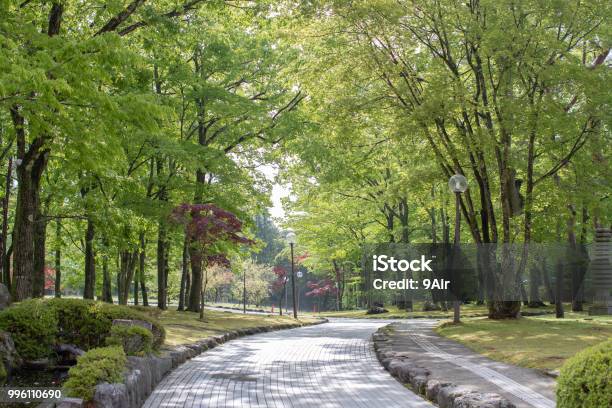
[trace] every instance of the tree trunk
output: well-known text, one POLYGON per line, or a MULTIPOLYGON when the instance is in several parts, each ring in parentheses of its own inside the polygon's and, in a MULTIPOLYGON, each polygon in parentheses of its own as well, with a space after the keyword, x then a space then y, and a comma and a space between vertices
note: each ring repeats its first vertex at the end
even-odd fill
MULTIPOLYGON (((108 256, 105 252, 102 262, 103 274, 102 297, 102 301, 109 303, 113 303, 112 293, 111 280, 110 274, 108 266, 108 256)), ((107 245, 106 251, 108 251, 108 247, 107 245)))
POLYGON ((35 253, 34 263, 34 269, 32 293, 33 297, 44 297, 45 275, 46 247, 46 233, 47 221, 40 213, 34 227, 35 236, 34 255, 35 253))
POLYGON ((134 305, 139 305, 139 282, 140 278, 139 273, 140 275, 140 268, 136 273, 134 277, 133 284, 133 299, 134 305))
POLYGON ((540 270, 542 278, 548 297, 549 304, 553 304, 556 303, 555 298, 555 293, 550 281, 550 279, 547 267, 545 261, 544 261, 540 270))
POLYGON ((571 285, 572 311, 577 312, 583 310, 582 303, 583 303, 582 294, 583 294, 582 285, 584 276, 583 273, 584 268, 582 262, 582 247, 579 248, 576 236, 576 212, 575 208, 572 204, 568 204, 568 209, 570 213, 567 223, 567 229, 569 249, 568 254, 571 277, 571 285))
POLYGON ((167 274, 166 270, 167 262, 167 235, 166 226, 163 220, 160 220, 158 230, 157 255, 157 270, 158 286, 157 290, 158 304, 158 308, 165 310, 167 307, 167 295, 166 291, 167 285, 166 278, 167 274))
POLYGON ((40 254, 40 248, 36 248, 36 244, 40 245, 40 241, 37 237, 36 224, 40 217, 39 211, 40 201, 39 193, 41 177, 47 162, 48 151, 38 151, 33 145, 29 151, 37 158, 28 160, 24 158, 17 168, 18 181, 19 183, 15 213, 14 230, 14 243, 13 268, 15 301, 20 301, 34 296, 35 270, 35 257, 40 254))
POLYGON ((55 254, 55 297, 60 299, 61 295, 61 222, 59 218, 56 221, 56 240, 55 245, 56 243, 55 254))
POLYGON ((583 311, 584 295, 584 280, 588 266, 588 253, 586 249, 586 232, 587 234, 586 226, 589 218, 586 206, 582 205, 582 217, 580 237, 580 243, 576 255, 578 259, 574 268, 575 276, 574 274, 575 282, 573 279, 573 294, 572 311, 578 312, 583 311))
POLYGON ((184 297, 184 304, 186 309, 190 308, 189 307, 189 296, 191 288, 191 275, 189 271, 189 265, 186 267, 188 268, 186 276, 185 290, 184 297))
POLYGON ((564 284, 563 273, 563 266, 560 260, 556 267, 556 279, 555 290, 556 288, 555 304, 556 318, 564 318, 563 301, 563 288, 564 284))
POLYGON ((178 311, 183 311, 185 308, 185 301, 187 290, 187 281, 189 272, 188 268, 189 268, 188 264, 189 260, 188 256, 187 241, 185 237, 182 253, 182 271, 181 276, 179 298, 178 311))
POLYGON ((144 232, 140 234, 140 243, 139 266, 139 270, 138 272, 142 297, 142 304, 145 306, 149 306, 148 300, 148 296, 146 286, 145 264, 146 258, 146 242, 144 232))
POLYGON ((202 255, 200 249, 191 247, 193 248, 189 248, 189 253, 191 268, 191 286, 189 296, 189 302, 188 309, 189 311, 200 312, 201 292, 203 284, 202 255))
MULTIPOLYGON (((13 250, 13 245, 11 242, 11 244, 6 252, 5 258, 4 261, 4 269, 5 271, 9 271, 9 278, 10 276, 11 256, 12 256, 13 250)), ((9 281, 10 283, 10 278, 9 281)))
POLYGON ((87 221, 87 225, 85 237, 85 283, 83 297, 85 299, 94 299, 95 293, 95 284, 96 280, 95 271, 95 256, 94 249, 95 227, 92 219, 88 216, 87 221))
POLYGON ((530 280, 529 285, 529 302, 528 306, 534 308, 541 307, 545 306, 541 299, 539 291, 541 280, 541 273, 538 267, 535 265, 531 267, 529 277, 530 280))
POLYGON ((10 268, 5 268, 6 248, 8 236, 8 226, 9 220, 8 216, 10 193, 11 193, 12 173, 12 157, 8 158, 7 173, 5 181, 5 193, 2 202, 2 225, 0 239, 0 278, 9 290, 11 289, 10 268))
POLYGON ((133 278, 138 255, 137 251, 132 252, 125 250, 121 252, 120 270, 118 282, 118 290, 119 304, 123 305, 127 305, 130 291, 130 284, 133 278))

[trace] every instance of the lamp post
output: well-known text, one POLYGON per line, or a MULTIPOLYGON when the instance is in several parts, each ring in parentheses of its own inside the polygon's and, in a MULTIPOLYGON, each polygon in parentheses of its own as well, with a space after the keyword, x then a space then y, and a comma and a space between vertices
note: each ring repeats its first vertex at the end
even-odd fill
POLYGON ((296 234, 290 229, 286 236, 286 239, 290 246, 291 252, 291 276, 292 292, 293 312, 294 318, 297 319, 297 315, 296 292, 295 279, 294 256, 294 246, 296 242, 296 234))
POLYGON ((243 313, 246 314, 246 303, 247 299, 246 284, 246 267, 243 271, 243 313))
MULTIPOLYGON (((455 174, 449 178, 449 187, 452 192, 455 193, 455 211, 455 219, 454 240, 453 257, 452 255, 453 263, 453 267, 455 267, 458 260, 460 237, 460 219, 461 215, 460 208, 461 194, 467 190, 468 184, 466 177, 460 174, 455 174)), ((457 293, 457 299, 455 299, 453 306, 454 314, 453 323, 460 323, 460 303, 459 294, 457 293)))
MULTIPOLYGON (((299 270, 296 273, 296 277, 299 283, 300 280, 303 276, 303 272, 299 270)), ((298 287, 297 292, 297 307, 299 310, 300 302, 300 291, 298 287)))

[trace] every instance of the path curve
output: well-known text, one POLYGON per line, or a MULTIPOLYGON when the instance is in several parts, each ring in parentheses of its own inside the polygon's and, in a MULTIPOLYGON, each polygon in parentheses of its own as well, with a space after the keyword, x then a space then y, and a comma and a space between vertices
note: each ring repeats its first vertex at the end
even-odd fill
POLYGON ((233 340, 193 358, 170 373, 157 387, 144 404, 143 408, 170 407, 313 407, 390 408, 401 407, 422 408, 434 406, 401 385, 380 366, 375 356, 371 340, 371 334, 390 321, 374 320, 332 319, 329 323, 287 330, 259 334, 233 340))

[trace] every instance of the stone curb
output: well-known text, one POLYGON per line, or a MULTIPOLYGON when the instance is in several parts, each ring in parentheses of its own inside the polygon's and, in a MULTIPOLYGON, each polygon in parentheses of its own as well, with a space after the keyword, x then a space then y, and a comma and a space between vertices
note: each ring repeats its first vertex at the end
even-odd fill
POLYGON ((482 393, 470 388, 454 384, 450 381, 429 378, 431 373, 427 368, 419 366, 409 360, 405 354, 392 350, 389 344, 389 333, 393 331, 392 326, 388 325, 379 329, 372 337, 377 357, 384 368, 399 381, 410 386, 413 391, 438 404, 440 408, 515 408, 515 405, 505 398, 495 393, 482 393))
POLYGON ((301 327, 327 323, 328 319, 323 319, 316 322, 308 323, 290 323, 273 326, 261 326, 239 329, 218 335, 208 337, 191 344, 162 348, 159 356, 152 355, 145 357, 138 357, 132 356, 128 357, 127 371, 124 375, 124 382, 115 384, 103 383, 96 386, 93 403, 88 406, 82 399, 74 398, 65 398, 56 402, 46 402, 41 404, 36 408, 80 408, 84 407, 107 408, 139 408, 145 401, 159 383, 170 371, 192 358, 225 342, 241 337, 254 334, 301 327))

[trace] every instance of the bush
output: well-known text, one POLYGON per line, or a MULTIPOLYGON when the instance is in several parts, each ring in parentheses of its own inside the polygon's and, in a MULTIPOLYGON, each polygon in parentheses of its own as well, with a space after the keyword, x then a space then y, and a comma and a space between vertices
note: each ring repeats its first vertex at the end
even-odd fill
POLYGON ((0 312, 0 329, 11 333, 17 351, 22 358, 29 360, 33 360, 50 356, 52 354, 52 350, 58 330, 58 323, 56 314, 46 304, 42 299, 34 299, 18 303, 0 312))
POLYGON ((165 331, 162 325, 154 318, 131 307, 116 305, 88 300, 72 299, 54 299, 47 301, 56 312, 59 324, 59 336, 62 342, 76 345, 81 348, 86 349, 104 346, 106 337, 110 334, 113 319, 141 320, 151 323, 153 327, 152 331, 154 336, 153 347, 158 348, 162 345, 165 337, 165 331))
POLYGON ((32 360, 52 355, 53 347, 56 343, 73 344, 79 348, 87 350, 106 345, 105 340, 111 333, 112 321, 116 319, 139 320, 151 323, 153 339, 152 348, 157 349, 162 345, 165 337, 165 331, 162 325, 155 319, 146 314, 127 306, 121 306, 88 300, 74 299, 33 299, 14 304, 0 313, 0 329, 11 333, 18 353, 25 359, 32 360))
POLYGON ((111 329, 111 335, 105 339, 108 346, 121 346, 127 355, 139 355, 141 356, 152 352, 153 348, 153 336, 151 332, 145 328, 140 326, 114 325, 111 329))
POLYGON ((77 359, 77 364, 69 370, 69 375, 68 379, 64 385, 67 395, 73 397, 81 398, 87 401, 92 401, 94 394, 96 385, 103 382, 112 383, 122 382, 123 378, 123 372, 126 366, 127 360, 125 353, 121 346, 112 346, 92 349, 81 356, 77 359))
POLYGON ((557 408, 595 408, 612 406, 612 372, 612 339, 595 346, 585 349, 566 361, 561 369, 557 386, 557 408))

